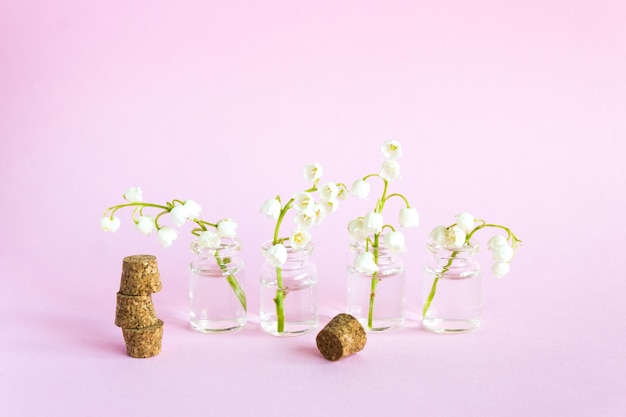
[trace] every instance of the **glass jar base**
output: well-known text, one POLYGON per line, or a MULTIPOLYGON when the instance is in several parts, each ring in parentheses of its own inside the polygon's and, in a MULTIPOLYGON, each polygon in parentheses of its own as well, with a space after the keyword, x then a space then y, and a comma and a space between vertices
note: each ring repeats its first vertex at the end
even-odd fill
POLYGON ((467 333, 479 328, 481 323, 480 319, 445 319, 427 318, 422 321, 423 326, 428 330, 438 333, 451 334, 467 333))
POLYGON ((191 327, 195 330, 204 333, 214 334, 223 333, 235 332, 240 330, 246 325, 246 319, 240 320, 191 320, 190 323, 191 327))
POLYGON ((277 321, 262 321, 261 326, 262 330, 269 334, 276 336, 282 337, 297 336, 306 334, 315 330, 318 326, 318 321, 304 322, 285 322, 284 327, 284 332, 277 332, 277 321))
POLYGON ((405 323, 405 318, 390 319, 378 320, 374 320, 371 329, 368 325, 368 318, 356 317, 359 322, 367 332, 380 332, 391 331, 403 327, 405 323))

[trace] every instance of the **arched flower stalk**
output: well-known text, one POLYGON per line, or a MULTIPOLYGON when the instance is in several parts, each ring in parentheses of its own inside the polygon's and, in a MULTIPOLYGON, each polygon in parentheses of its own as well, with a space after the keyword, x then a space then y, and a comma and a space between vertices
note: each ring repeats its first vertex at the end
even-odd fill
POLYGON ((344 184, 331 182, 320 184, 323 170, 319 164, 315 163, 303 167, 303 175, 306 180, 312 183, 311 187, 295 194, 284 203, 280 196, 266 200, 260 209, 261 213, 272 219, 276 222, 270 247, 262 253, 268 264, 276 270, 277 286, 274 302, 276 307, 277 325, 276 333, 283 333, 285 329, 285 313, 284 302, 289 290, 284 286, 282 268, 287 261, 288 253, 285 243, 289 243, 290 247, 297 250, 305 248, 311 241, 310 229, 321 222, 325 217, 338 209, 339 201, 345 199, 347 195, 347 188, 344 184), (294 219, 296 226, 295 230, 288 235, 281 234, 281 227, 288 213, 292 208, 295 212, 294 219), (317 193, 317 200, 314 194, 317 193))
POLYGON ((499 278, 509 273, 510 269, 510 263, 522 242, 508 227, 498 224, 488 223, 481 219, 477 219, 468 212, 457 214, 455 223, 447 227, 442 225, 435 227, 429 237, 440 247, 452 250, 451 255, 439 274, 435 276, 431 289, 423 307, 422 317, 425 318, 435 296, 439 279, 446 274, 462 248, 473 246, 471 239, 478 231, 488 228, 500 229, 506 232, 506 236, 494 235, 487 242, 488 249, 492 251, 494 263, 492 267, 492 273, 499 278))
MULTIPOLYGON (((188 220, 195 224, 191 231, 192 235, 197 236, 197 246, 215 250, 216 261, 222 271, 227 271, 227 265, 230 259, 224 259, 218 256, 218 249, 222 238, 236 238, 237 223, 233 220, 228 218, 212 223, 200 218, 201 206, 193 200, 184 200, 175 199, 162 204, 148 203, 143 201, 142 191, 140 187, 132 187, 127 190, 123 197, 127 202, 107 208, 100 222, 101 230, 114 233, 121 225, 121 219, 116 215, 119 210, 126 208, 133 208, 131 218, 137 230, 148 237, 155 231, 158 239, 165 248, 169 247, 178 237, 178 233, 176 229, 182 227, 188 220), (166 226, 162 222, 167 216, 174 227, 166 226)), ((227 280, 245 311, 247 307, 246 295, 240 284, 233 275, 227 275, 227 280)))
POLYGON ((401 199, 405 206, 399 211, 398 218, 399 227, 415 227, 419 225, 419 212, 411 206, 408 200, 402 193, 389 193, 389 186, 391 182, 400 178, 400 167, 397 160, 402 154, 402 149, 399 141, 387 141, 380 147, 385 159, 379 172, 367 175, 355 181, 351 188, 351 193, 360 198, 367 199, 371 191, 370 178, 379 178, 383 183, 382 195, 377 200, 372 211, 349 222, 348 231, 351 241, 361 243, 365 248, 364 252, 355 257, 353 266, 356 271, 365 274, 372 274, 367 325, 369 330, 372 330, 377 286, 380 280, 378 276, 379 266, 379 249, 382 243, 393 253, 398 253, 406 251, 404 234, 389 223, 385 223, 383 212, 388 201, 393 198, 401 199))

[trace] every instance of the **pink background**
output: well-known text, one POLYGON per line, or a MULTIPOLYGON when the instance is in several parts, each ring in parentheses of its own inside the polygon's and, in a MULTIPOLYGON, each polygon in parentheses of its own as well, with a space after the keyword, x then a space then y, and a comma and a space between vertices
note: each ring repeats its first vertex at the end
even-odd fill
MULTIPOLYGON (((626 414, 624 335, 625 330, 623 240, 625 236, 626 42, 626 4, 622 1, 313 1, 16 1, 0 0, 0 210, 2 221, 0 245, 0 414, 8 416, 217 415, 242 416, 392 415, 397 416, 616 416, 626 414), (272 222, 257 212, 263 201, 279 193, 284 197, 307 186, 300 174, 303 164, 322 163, 326 180, 349 182, 379 168, 381 142, 395 138, 403 144, 402 180, 393 185, 421 211, 422 225, 407 235, 408 323, 401 331, 371 335, 364 351, 334 364, 322 358, 315 347, 315 333, 287 339, 265 335, 259 328, 257 271, 261 263, 260 244, 271 236, 272 222), (133 230, 129 212, 121 213, 122 227, 115 235, 101 232, 97 223, 106 207, 119 203, 126 187, 142 185, 146 201, 195 198, 209 221, 231 216, 238 221, 246 269, 251 321, 239 334, 214 336, 197 333, 188 327, 187 300, 188 229, 168 250, 133 230), (458 336, 433 335, 420 328, 421 270, 426 259, 424 244, 429 230, 463 210, 512 227, 524 242, 507 279, 485 278, 484 326, 477 332, 458 336), (121 332, 113 323, 122 257, 140 252, 157 255, 165 289, 152 298, 165 327, 162 354, 142 360, 127 357, 121 332)), ((313 232, 320 278, 319 293, 322 324, 345 309, 346 222, 374 205, 352 198, 313 232)))

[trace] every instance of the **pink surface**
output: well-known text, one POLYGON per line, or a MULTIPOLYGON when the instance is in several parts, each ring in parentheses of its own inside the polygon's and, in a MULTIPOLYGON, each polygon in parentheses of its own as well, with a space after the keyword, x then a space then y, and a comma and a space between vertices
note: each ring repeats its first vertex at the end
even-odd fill
MULTIPOLYGON (((390 415, 399 416, 620 416, 626 414, 624 336, 626 330, 624 265, 621 248, 625 233, 626 45, 626 7, 624 1, 546 1, 240 2, 0 1, 0 212, 3 218, 0 251, 0 411, 5 416, 219 415, 252 416, 390 415), (325 180, 349 182, 380 167, 379 145, 390 138, 403 143, 402 180, 396 184, 419 208, 423 224, 407 236, 408 323, 401 331, 371 335, 363 352, 334 364, 324 360, 315 348, 315 333, 285 340, 264 334, 259 328, 257 271, 261 263, 260 244, 271 236, 272 223, 257 211, 263 201, 277 194, 286 196, 306 186, 299 172, 305 163, 318 162, 325 168, 325 180), (97 225, 105 207, 118 203, 126 187, 142 185, 146 201, 195 198, 209 220, 229 216, 238 220, 246 269, 251 321, 240 334, 213 336, 192 332, 187 323, 187 270, 190 237, 185 234, 168 249, 132 230, 129 213, 122 213, 122 227, 115 235, 102 233, 97 225), (457 336, 432 335, 419 328, 421 269, 427 257, 423 246, 429 230, 463 210, 512 227, 524 242, 507 279, 485 278, 484 326, 478 332, 457 336), (157 255, 165 288, 152 299, 165 326, 162 354, 152 359, 127 358, 120 329, 112 324, 123 256, 148 252, 157 255)), ((314 232, 322 323, 345 309, 345 265, 348 260, 346 222, 372 205, 352 198, 314 232)))

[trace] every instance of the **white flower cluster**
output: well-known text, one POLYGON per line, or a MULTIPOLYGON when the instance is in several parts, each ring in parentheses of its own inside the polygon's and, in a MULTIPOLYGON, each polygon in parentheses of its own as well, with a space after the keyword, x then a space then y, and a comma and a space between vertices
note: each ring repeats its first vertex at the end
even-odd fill
POLYGON ((215 231, 209 230, 204 230, 208 224, 200 219, 201 206, 193 200, 189 199, 184 201, 176 200, 165 205, 144 203, 141 187, 131 187, 125 192, 123 197, 129 203, 112 207, 106 211, 100 222, 101 230, 114 232, 121 226, 121 221, 114 213, 119 209, 125 207, 135 207, 133 214, 133 219, 136 229, 141 233, 148 236, 156 229, 157 238, 164 247, 169 247, 178 236, 178 231, 173 228, 165 226, 160 226, 158 222, 161 215, 169 212, 169 218, 176 228, 180 228, 188 219, 199 225, 206 225, 200 229, 193 229, 197 233, 200 246, 209 247, 219 247, 221 237, 235 238, 237 225, 232 219, 224 219, 215 224, 215 231), (143 208, 160 208, 162 212, 155 217, 143 214, 143 208), (134 215, 138 212, 138 216, 134 215))
POLYGON ((434 228, 430 235, 433 241, 443 248, 452 249, 456 249, 470 244, 469 239, 476 230, 488 226, 506 229, 509 234, 508 238, 500 235, 496 235, 489 239, 487 248, 493 252, 494 266, 493 264, 492 271, 496 277, 504 277, 510 270, 510 263, 515 253, 515 247, 519 244, 519 240, 505 227, 497 225, 486 225, 483 221, 479 221, 479 225, 476 225, 477 219, 469 213, 466 212, 455 215, 456 223, 448 227, 441 225, 434 228), (509 238, 512 242, 513 246, 509 243, 509 238))
POLYGON ((311 241, 311 235, 309 231, 313 226, 318 224, 329 214, 335 212, 338 208, 340 200, 344 200, 347 196, 347 188, 342 184, 329 182, 318 186, 323 173, 323 168, 316 163, 303 167, 303 175, 306 180, 312 182, 313 186, 308 190, 295 193, 284 207, 279 196, 265 201, 260 209, 261 213, 277 222, 277 231, 287 211, 292 207, 297 211, 294 220, 296 228, 287 239, 282 239, 264 252, 265 259, 272 267, 279 268, 287 261, 287 249, 282 242, 288 239, 292 248, 297 249, 303 248, 311 241), (316 201, 313 192, 317 191, 320 200, 316 201))
MULTIPOLYGON (((406 228, 419 226, 419 212, 414 208, 410 207, 405 197, 400 194, 394 194, 389 196, 383 195, 377 203, 375 209, 365 215, 352 220, 348 224, 348 234, 352 242, 374 242, 376 237, 382 233, 385 227, 391 230, 383 234, 383 241, 386 248, 394 253, 406 252, 404 234, 385 222, 382 212, 385 203, 388 198, 395 196, 402 198, 407 205, 399 211, 398 222, 400 226, 406 228)), ((367 179, 374 176, 380 177, 386 184, 400 178, 400 167, 397 160, 402 154, 401 147, 398 141, 387 141, 381 147, 385 160, 378 174, 373 174, 356 180, 351 187, 351 193, 357 197, 367 199, 371 190, 371 186, 367 179)), ((366 251, 357 256, 354 261, 354 269, 362 273, 373 274, 379 270, 372 252, 366 251)))

